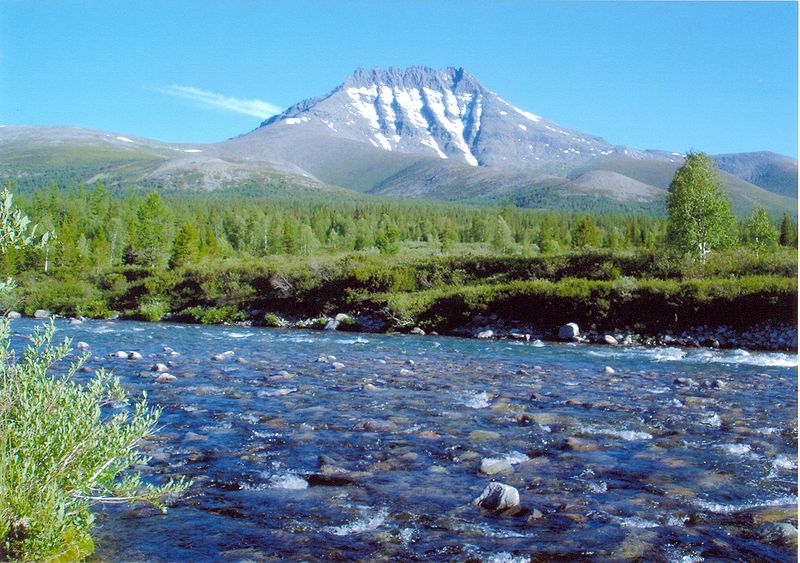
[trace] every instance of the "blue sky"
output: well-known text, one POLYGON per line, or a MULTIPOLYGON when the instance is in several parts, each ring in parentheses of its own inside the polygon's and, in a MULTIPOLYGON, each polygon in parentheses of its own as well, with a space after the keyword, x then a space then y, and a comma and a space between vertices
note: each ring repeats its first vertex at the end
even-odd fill
POLYGON ((175 142, 215 142, 252 130, 265 117, 302 99, 330 92, 358 67, 463 66, 490 89, 524 109, 571 128, 604 137, 612 143, 644 148, 717 153, 764 150, 797 155, 797 3, 650 2, 414 1, 168 1, 0 1, 0 124, 74 125, 175 142))

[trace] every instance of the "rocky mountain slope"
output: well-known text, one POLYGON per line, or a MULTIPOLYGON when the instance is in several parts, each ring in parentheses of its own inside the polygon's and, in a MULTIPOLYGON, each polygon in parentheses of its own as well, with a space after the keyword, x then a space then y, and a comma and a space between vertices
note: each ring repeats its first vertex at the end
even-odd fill
MULTIPOLYGON (((643 150, 613 145, 599 137, 569 129, 514 105, 482 85, 464 69, 414 67, 402 70, 358 70, 328 94, 300 102, 246 134, 220 143, 204 145, 175 145, 118 134, 71 128, 0 126, 0 178, 12 178, 25 187, 53 179, 90 182, 100 178, 111 184, 184 189, 251 188, 265 187, 266 191, 301 189, 330 189, 334 186, 367 193, 476 202, 498 201, 506 198, 526 206, 590 210, 657 211, 663 208, 665 191, 684 156, 676 152, 643 150)), ((797 160, 770 153, 746 153, 716 157, 737 211, 746 214, 756 200, 774 213, 797 210, 797 160)))

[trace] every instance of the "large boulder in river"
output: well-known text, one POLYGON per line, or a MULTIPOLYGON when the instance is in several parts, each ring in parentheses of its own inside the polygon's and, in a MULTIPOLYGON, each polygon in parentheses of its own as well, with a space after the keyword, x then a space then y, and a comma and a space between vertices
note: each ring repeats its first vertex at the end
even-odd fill
POLYGON ((21 313, 20 313, 16 311, 9 311, 6 316, 9 319, 18 319, 22 317, 21 313))
POLYGON ((51 317, 51 313, 49 311, 42 309, 37 309, 34 313, 33 317, 37 319, 47 319, 51 317))
POLYGON ((511 486, 496 482, 492 482, 487 485, 481 495, 472 501, 473 504, 489 510, 500 511, 516 507, 520 505, 519 493, 517 489, 511 486))
POLYGON ((558 334, 559 340, 564 341, 576 341, 580 334, 579 326, 575 323, 567 323, 560 328, 558 334))

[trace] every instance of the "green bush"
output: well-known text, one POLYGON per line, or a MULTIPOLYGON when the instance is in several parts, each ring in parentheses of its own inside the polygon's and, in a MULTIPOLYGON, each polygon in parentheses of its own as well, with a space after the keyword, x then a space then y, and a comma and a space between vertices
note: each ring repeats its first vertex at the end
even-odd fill
POLYGON ((246 313, 237 309, 235 306, 212 307, 204 307, 198 306, 183 310, 178 316, 179 319, 187 319, 192 322, 204 324, 211 324, 234 323, 246 320, 248 317, 246 313))
POLYGON ((21 279, 23 311, 30 316, 36 309, 45 309, 62 316, 83 316, 101 318, 108 316, 109 308, 103 293, 93 284, 89 281, 70 278, 62 279, 28 276, 21 279))
POLYGON ((150 322, 156 322, 160 321, 169 313, 170 309, 169 304, 164 301, 155 299, 141 304, 139 308, 131 317, 150 322))
POLYGON ((273 313, 266 313, 263 320, 264 326, 275 328, 280 328, 284 326, 284 322, 277 314, 273 313))
POLYGON ((784 278, 772 276, 752 276, 738 279, 722 278, 686 281, 621 278, 612 282, 570 278, 554 282, 545 280, 517 281, 504 284, 468 286, 411 293, 385 294, 364 298, 362 304, 376 310, 385 309, 389 315, 399 319, 414 320, 427 328, 443 331, 465 324, 475 315, 495 313, 504 319, 528 322, 545 329, 555 329, 563 323, 574 321, 582 325, 596 324, 599 328, 609 330, 630 326, 642 330, 679 329, 701 324, 716 325, 723 324, 743 328, 769 320, 794 322, 797 309, 797 278, 784 278))
POLYGON ((132 502, 144 500, 162 507, 161 498, 183 491, 189 484, 183 481, 171 482, 162 486, 144 485, 136 473, 122 473, 130 467, 146 463, 146 459, 136 451, 136 444, 154 428, 160 411, 147 408, 144 396, 132 405, 112 413, 105 405, 112 401, 123 405, 128 402, 118 380, 101 371, 83 388, 72 380, 84 361, 74 362, 63 376, 52 375, 49 368, 69 355, 69 342, 52 347, 53 324, 35 330, 31 344, 19 359, 9 348, 9 323, 4 318, 0 323, 0 492, 0 559, 68 561, 83 559, 94 550, 90 534, 93 524, 92 505, 122 499, 132 502))

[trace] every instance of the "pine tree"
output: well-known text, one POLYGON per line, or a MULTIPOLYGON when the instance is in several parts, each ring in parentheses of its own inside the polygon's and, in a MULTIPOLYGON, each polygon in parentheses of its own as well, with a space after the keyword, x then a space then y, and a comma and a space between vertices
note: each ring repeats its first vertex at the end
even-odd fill
POLYGON ((165 263, 168 257, 167 250, 171 238, 170 227, 172 223, 169 211, 160 197, 157 193, 151 193, 137 209, 135 236, 132 247, 137 262, 150 267, 155 267, 165 263))
POLYGON ((592 219, 589 215, 582 215, 572 233, 573 246, 580 248, 587 247, 596 247, 600 246, 601 239, 600 234, 592 219))
POLYGON ((784 213, 780 226, 779 243, 781 246, 796 247, 798 238, 797 235, 797 224, 792 221, 791 220, 788 214, 784 213))
POLYGON ((400 238, 400 232, 388 215, 385 212, 382 216, 378 226, 378 234, 375 239, 375 245, 382 254, 393 255, 399 251, 399 246, 398 242, 400 238))
POLYGON ((195 261, 197 256, 197 236, 193 226, 189 223, 184 223, 178 231, 173 242, 169 263, 169 268, 174 268, 184 266, 191 262, 195 261))

